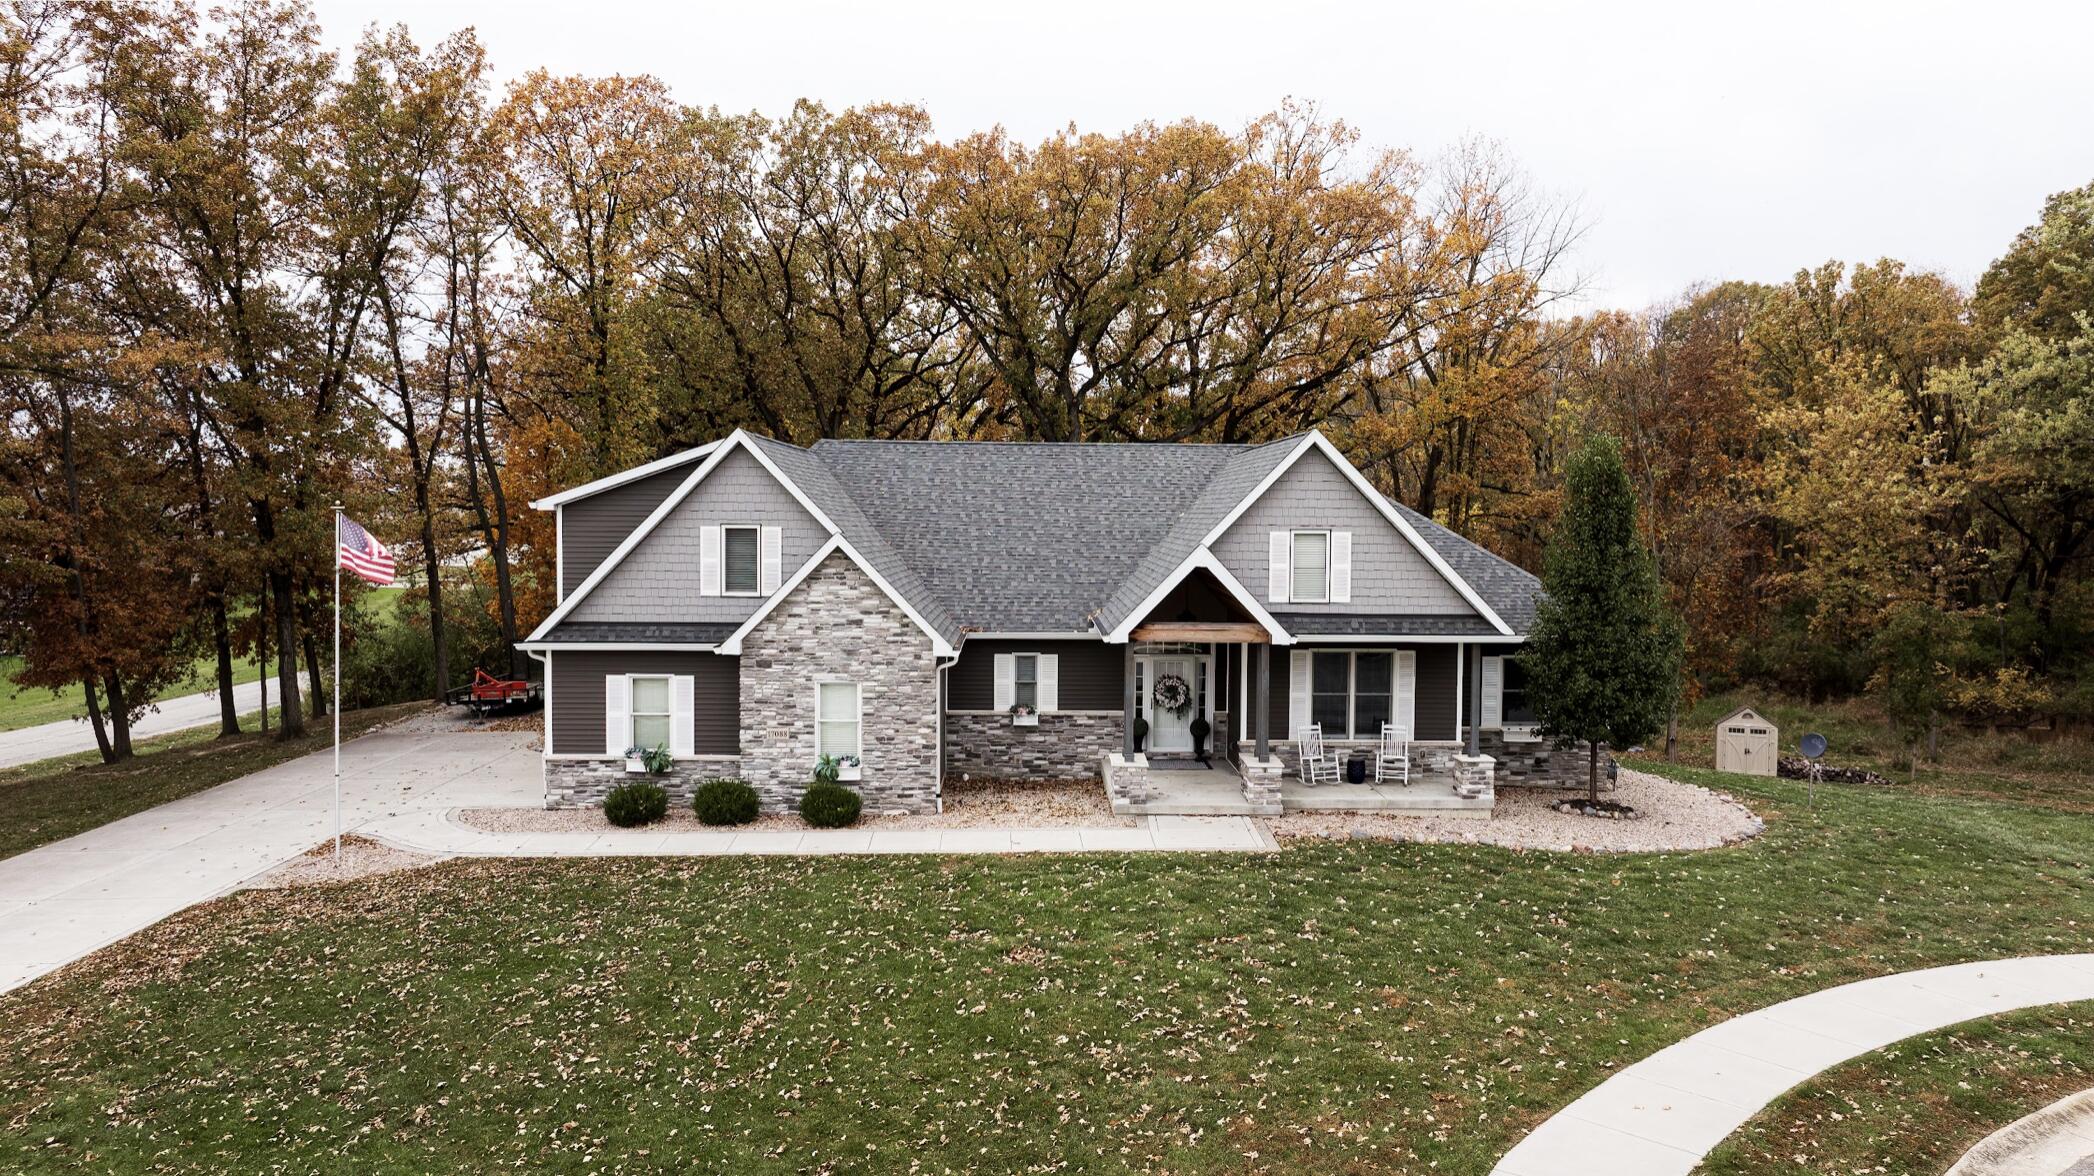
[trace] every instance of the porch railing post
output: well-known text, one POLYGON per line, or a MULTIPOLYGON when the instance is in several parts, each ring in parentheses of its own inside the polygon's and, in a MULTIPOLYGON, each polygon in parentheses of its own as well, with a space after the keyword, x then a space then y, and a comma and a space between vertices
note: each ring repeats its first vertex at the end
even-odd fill
POLYGON ((1135 665, 1133 646, 1131 642, 1125 646, 1123 673, 1123 755, 1131 759, 1135 752, 1135 716, 1136 698, 1135 665))
POLYGON ((1254 704, 1255 742, 1255 758, 1261 762, 1269 759, 1269 734, 1270 718, 1269 711, 1271 646, 1269 642, 1255 645, 1257 666, 1254 672, 1254 680, 1256 700, 1254 704))

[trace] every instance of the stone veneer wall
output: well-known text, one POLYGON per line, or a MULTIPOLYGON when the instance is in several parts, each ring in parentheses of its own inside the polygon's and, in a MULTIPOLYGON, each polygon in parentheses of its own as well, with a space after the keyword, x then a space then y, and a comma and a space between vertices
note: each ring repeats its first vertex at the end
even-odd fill
POLYGON ((1086 779, 1098 777, 1102 755, 1122 748, 1123 730, 1120 712, 1045 712, 1036 727, 1015 727, 1006 712, 948 712, 945 717, 946 769, 949 775, 967 774, 1010 779, 1086 779))
POLYGON ((628 781, 651 781, 662 785, 669 794, 672 806, 689 806, 693 792, 700 783, 710 778, 737 776, 740 771, 739 761, 729 758, 678 761, 669 772, 659 776, 627 772, 623 758, 582 760, 550 759, 544 761, 544 779, 546 790, 546 808, 553 809, 600 807, 606 794, 612 788, 628 781))
POLYGON ((832 553, 744 638, 739 662, 742 774, 756 789, 767 812, 796 808, 814 768, 816 684, 825 679, 857 682, 861 691, 862 781, 847 784, 862 794, 867 812, 933 812, 938 808, 937 683, 931 640, 843 552, 832 553))
MULTIPOLYGON (((1558 750, 1547 740, 1507 743, 1496 729, 1485 729, 1479 733, 1479 753, 1494 758, 1496 786, 1527 785, 1568 788, 1583 787, 1587 784, 1587 762, 1585 744, 1558 750)), ((1462 750, 1462 744, 1450 741, 1417 741, 1412 744, 1413 770, 1448 775, 1454 771, 1453 757, 1462 750)), ((1273 738, 1270 744, 1273 756, 1285 762, 1287 775, 1299 777, 1299 754, 1295 741, 1273 738)), ((1350 752, 1370 752, 1377 744, 1373 741, 1332 741, 1326 745, 1339 754, 1341 764, 1350 752)), ((1603 752, 1601 759, 1602 780, 1611 785, 1618 769, 1612 756, 1603 752)), ((1251 755, 1251 743, 1241 743, 1239 753, 1244 759, 1251 755)))

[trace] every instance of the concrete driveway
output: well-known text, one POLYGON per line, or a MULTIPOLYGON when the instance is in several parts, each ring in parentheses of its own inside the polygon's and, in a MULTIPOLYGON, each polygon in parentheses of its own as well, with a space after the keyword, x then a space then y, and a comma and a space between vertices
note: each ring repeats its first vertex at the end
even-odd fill
MULTIPOLYGON (((326 751, 294 760, 0 862, 0 993, 233 887, 308 850, 332 835, 332 758, 326 751)), ((423 809, 542 805, 541 761, 529 733, 382 731, 343 744, 343 829, 423 809)))

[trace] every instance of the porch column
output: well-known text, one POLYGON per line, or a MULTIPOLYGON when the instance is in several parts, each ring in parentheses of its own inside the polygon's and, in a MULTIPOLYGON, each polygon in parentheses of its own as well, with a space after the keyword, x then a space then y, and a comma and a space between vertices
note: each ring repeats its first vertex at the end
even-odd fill
POLYGON ((1124 646, 1123 683, 1123 754, 1130 759, 1135 753, 1136 690, 1133 646, 1131 642, 1124 646))
POLYGON ((1466 698, 1464 709, 1468 722, 1465 740, 1466 754, 1473 756, 1479 753, 1478 727, 1480 723, 1480 645, 1471 644, 1464 646, 1464 656, 1466 660, 1464 691, 1466 698))
POLYGON ((1269 759, 1269 707, 1271 646, 1269 642, 1255 645, 1257 667, 1254 672, 1255 696, 1254 706, 1255 758, 1261 762, 1269 759))

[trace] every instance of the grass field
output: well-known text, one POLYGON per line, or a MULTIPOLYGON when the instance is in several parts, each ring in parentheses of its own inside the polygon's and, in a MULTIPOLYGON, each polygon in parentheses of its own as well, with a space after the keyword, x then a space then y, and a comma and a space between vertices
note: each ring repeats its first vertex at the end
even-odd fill
POLYGON ((2094 948, 2094 823, 2034 804, 1828 785, 1809 811, 1800 786, 1685 768, 1680 775, 1732 787, 1770 819, 1765 838, 1730 850, 1623 858, 1352 841, 1263 855, 1062 855, 1012 858, 740 859, 452 863, 375 882, 235 896, 187 913, 0 1002, 0 1168, 15 1170, 573 1171, 1066 1171, 1483 1173, 1524 1131, 1626 1063, 1735 1013, 1861 977, 1948 962, 2094 948))
POLYGON ((1704 1163, 1705 1176, 1815 1176, 1822 1173, 1939 1173, 1998 1128, 2094 1084, 2094 1005, 2079 1004, 2037 1009, 1968 1024, 1902 1042, 1820 1075, 1765 1109, 1704 1163))
MULTIPOLYGON (((133 760, 105 766, 94 751, 0 769, 0 860, 331 745, 332 725, 314 722, 304 738, 288 742, 258 734, 259 712, 243 716, 243 736, 219 740, 215 724, 140 741, 133 760)), ((424 703, 344 713, 343 738, 406 714, 424 703)))

